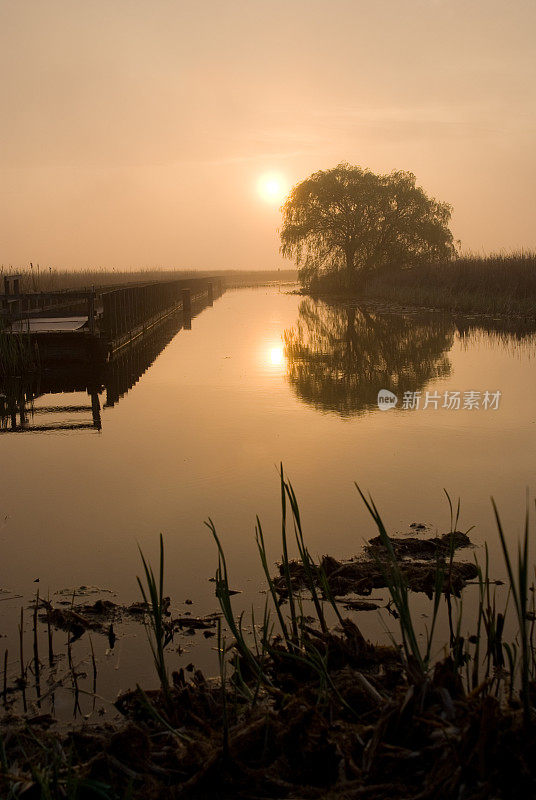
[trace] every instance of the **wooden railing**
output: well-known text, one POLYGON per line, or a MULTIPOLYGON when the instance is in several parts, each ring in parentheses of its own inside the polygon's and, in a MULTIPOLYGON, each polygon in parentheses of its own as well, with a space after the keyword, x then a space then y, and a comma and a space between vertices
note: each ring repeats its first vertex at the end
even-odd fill
MULTIPOLYGON (((121 287, 102 293, 102 314, 98 322, 101 336, 107 340, 114 349, 135 337, 144 333, 149 327, 168 315, 181 310, 186 323, 191 317, 196 303, 202 302, 206 304, 212 303, 215 295, 213 282, 205 279, 170 281, 121 287)), ((221 293, 221 286, 217 283, 216 292, 221 293)))
POLYGON ((20 293, 19 276, 4 277, 4 294, 0 296, 0 327, 22 319, 49 316, 62 316, 87 315, 89 331, 111 341, 122 339, 132 331, 143 327, 166 312, 183 309, 186 316, 191 316, 191 305, 203 297, 210 304, 215 295, 221 293, 222 288, 220 279, 211 280, 203 278, 127 285, 95 289, 48 292, 20 293))

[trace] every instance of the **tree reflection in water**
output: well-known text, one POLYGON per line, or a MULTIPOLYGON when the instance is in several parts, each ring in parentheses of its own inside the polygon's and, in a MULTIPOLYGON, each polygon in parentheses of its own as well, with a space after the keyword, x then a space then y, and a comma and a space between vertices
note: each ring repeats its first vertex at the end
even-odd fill
POLYGON ((433 379, 449 376, 451 367, 447 354, 454 340, 455 327, 451 321, 439 315, 387 314, 368 310, 361 306, 333 305, 307 298, 300 304, 298 324, 284 332, 288 379, 300 399, 322 410, 337 412, 344 416, 350 416, 377 406, 377 397, 379 389, 389 389, 399 396, 399 408, 403 391, 420 391, 433 379))

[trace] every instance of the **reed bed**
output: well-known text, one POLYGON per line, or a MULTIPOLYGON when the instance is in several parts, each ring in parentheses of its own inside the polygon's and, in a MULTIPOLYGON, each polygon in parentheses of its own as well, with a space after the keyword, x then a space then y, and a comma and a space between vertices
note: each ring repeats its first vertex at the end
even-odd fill
MULTIPOLYGON (((386 301, 398 305, 443 309, 457 313, 536 317, 536 254, 530 251, 510 254, 492 254, 488 256, 465 255, 441 264, 423 264, 410 268, 387 268, 366 277, 350 293, 354 296, 369 299, 386 301)), ((336 274, 321 279, 306 288, 314 294, 341 294, 341 285, 336 274)))
POLYGON ((3 284, 3 275, 21 274, 21 292, 49 292, 65 290, 79 290, 103 287, 117 286, 129 283, 164 281, 179 279, 207 277, 218 277, 223 279, 225 285, 229 287, 255 286, 273 282, 295 282, 297 278, 297 270, 213 270, 162 268, 132 269, 98 269, 62 270, 50 267, 41 267, 37 264, 31 264, 22 268, 15 268, 0 266, 0 291, 3 284))
MULTIPOLYGON (((266 582, 266 598, 262 621, 235 611, 223 541, 211 519, 207 524, 217 552, 215 591, 220 610, 217 643, 220 678, 209 680, 197 670, 188 680, 169 649, 175 628, 164 586, 164 543, 161 537, 159 569, 156 575, 142 553, 145 580, 139 580, 147 616, 147 628, 159 689, 127 691, 115 702, 125 719, 124 725, 59 735, 22 723, 0 738, 0 794, 11 797, 27 797, 185 798, 326 798, 330 800, 373 798, 394 800, 520 798, 535 796, 536 716, 536 664, 534 642, 534 584, 530 584, 528 511, 516 560, 496 508, 497 528, 509 581, 506 604, 501 608, 486 564, 478 569, 478 605, 473 633, 464 635, 461 602, 454 602, 450 585, 454 547, 438 549, 428 627, 424 637, 419 635, 404 569, 372 497, 357 489, 379 532, 378 558, 391 599, 388 609, 400 629, 391 646, 374 645, 364 639, 356 621, 342 614, 330 577, 308 550, 296 496, 281 467, 281 526, 279 574, 274 577, 261 521, 256 522, 255 539, 266 582), (445 611, 451 620, 449 642, 437 642, 436 620, 445 611), (505 619, 509 613, 516 624, 509 641, 505 641, 505 619)), ((460 511, 449 498, 453 541, 460 511)))
POLYGON ((98 287, 112 286, 135 282, 147 282, 176 279, 195 276, 195 270, 155 269, 123 270, 114 269, 101 269, 61 270, 51 267, 42 267, 32 263, 27 266, 16 269, 10 267, 0 266, 0 284, 3 284, 3 275, 10 275, 15 273, 21 276, 20 286, 21 292, 51 292, 71 289, 76 290, 88 289, 93 286, 98 287))

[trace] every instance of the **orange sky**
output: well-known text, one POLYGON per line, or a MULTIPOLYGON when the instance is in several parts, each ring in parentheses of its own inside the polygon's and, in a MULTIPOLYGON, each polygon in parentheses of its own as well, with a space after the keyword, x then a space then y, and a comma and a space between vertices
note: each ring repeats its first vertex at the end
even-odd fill
POLYGON ((453 230, 466 250, 536 248, 535 138, 536 126, 536 3, 532 0, 209 0, 0 0, 1 124, 0 264, 21 266, 31 261, 58 268, 168 266, 206 268, 266 268, 290 265, 278 253, 279 204, 259 196, 258 179, 265 173, 282 174, 291 185, 314 171, 348 161, 379 172, 411 169, 427 192, 454 205, 453 230))

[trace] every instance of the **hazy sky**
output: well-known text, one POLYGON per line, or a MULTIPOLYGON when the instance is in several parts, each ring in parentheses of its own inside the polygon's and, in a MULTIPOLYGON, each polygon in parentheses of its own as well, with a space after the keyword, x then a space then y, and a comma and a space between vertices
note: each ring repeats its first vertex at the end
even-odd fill
POLYGON ((278 253, 279 203, 261 196, 257 187, 261 175, 276 173, 292 184, 314 172, 347 161, 382 173, 397 168, 413 171, 427 192, 454 205, 453 230, 465 249, 486 250, 536 247, 536 0, 246 0, 0 0, 1 150, 0 264, 21 266, 31 261, 63 268, 165 266, 208 268, 265 268, 289 265, 278 253))

